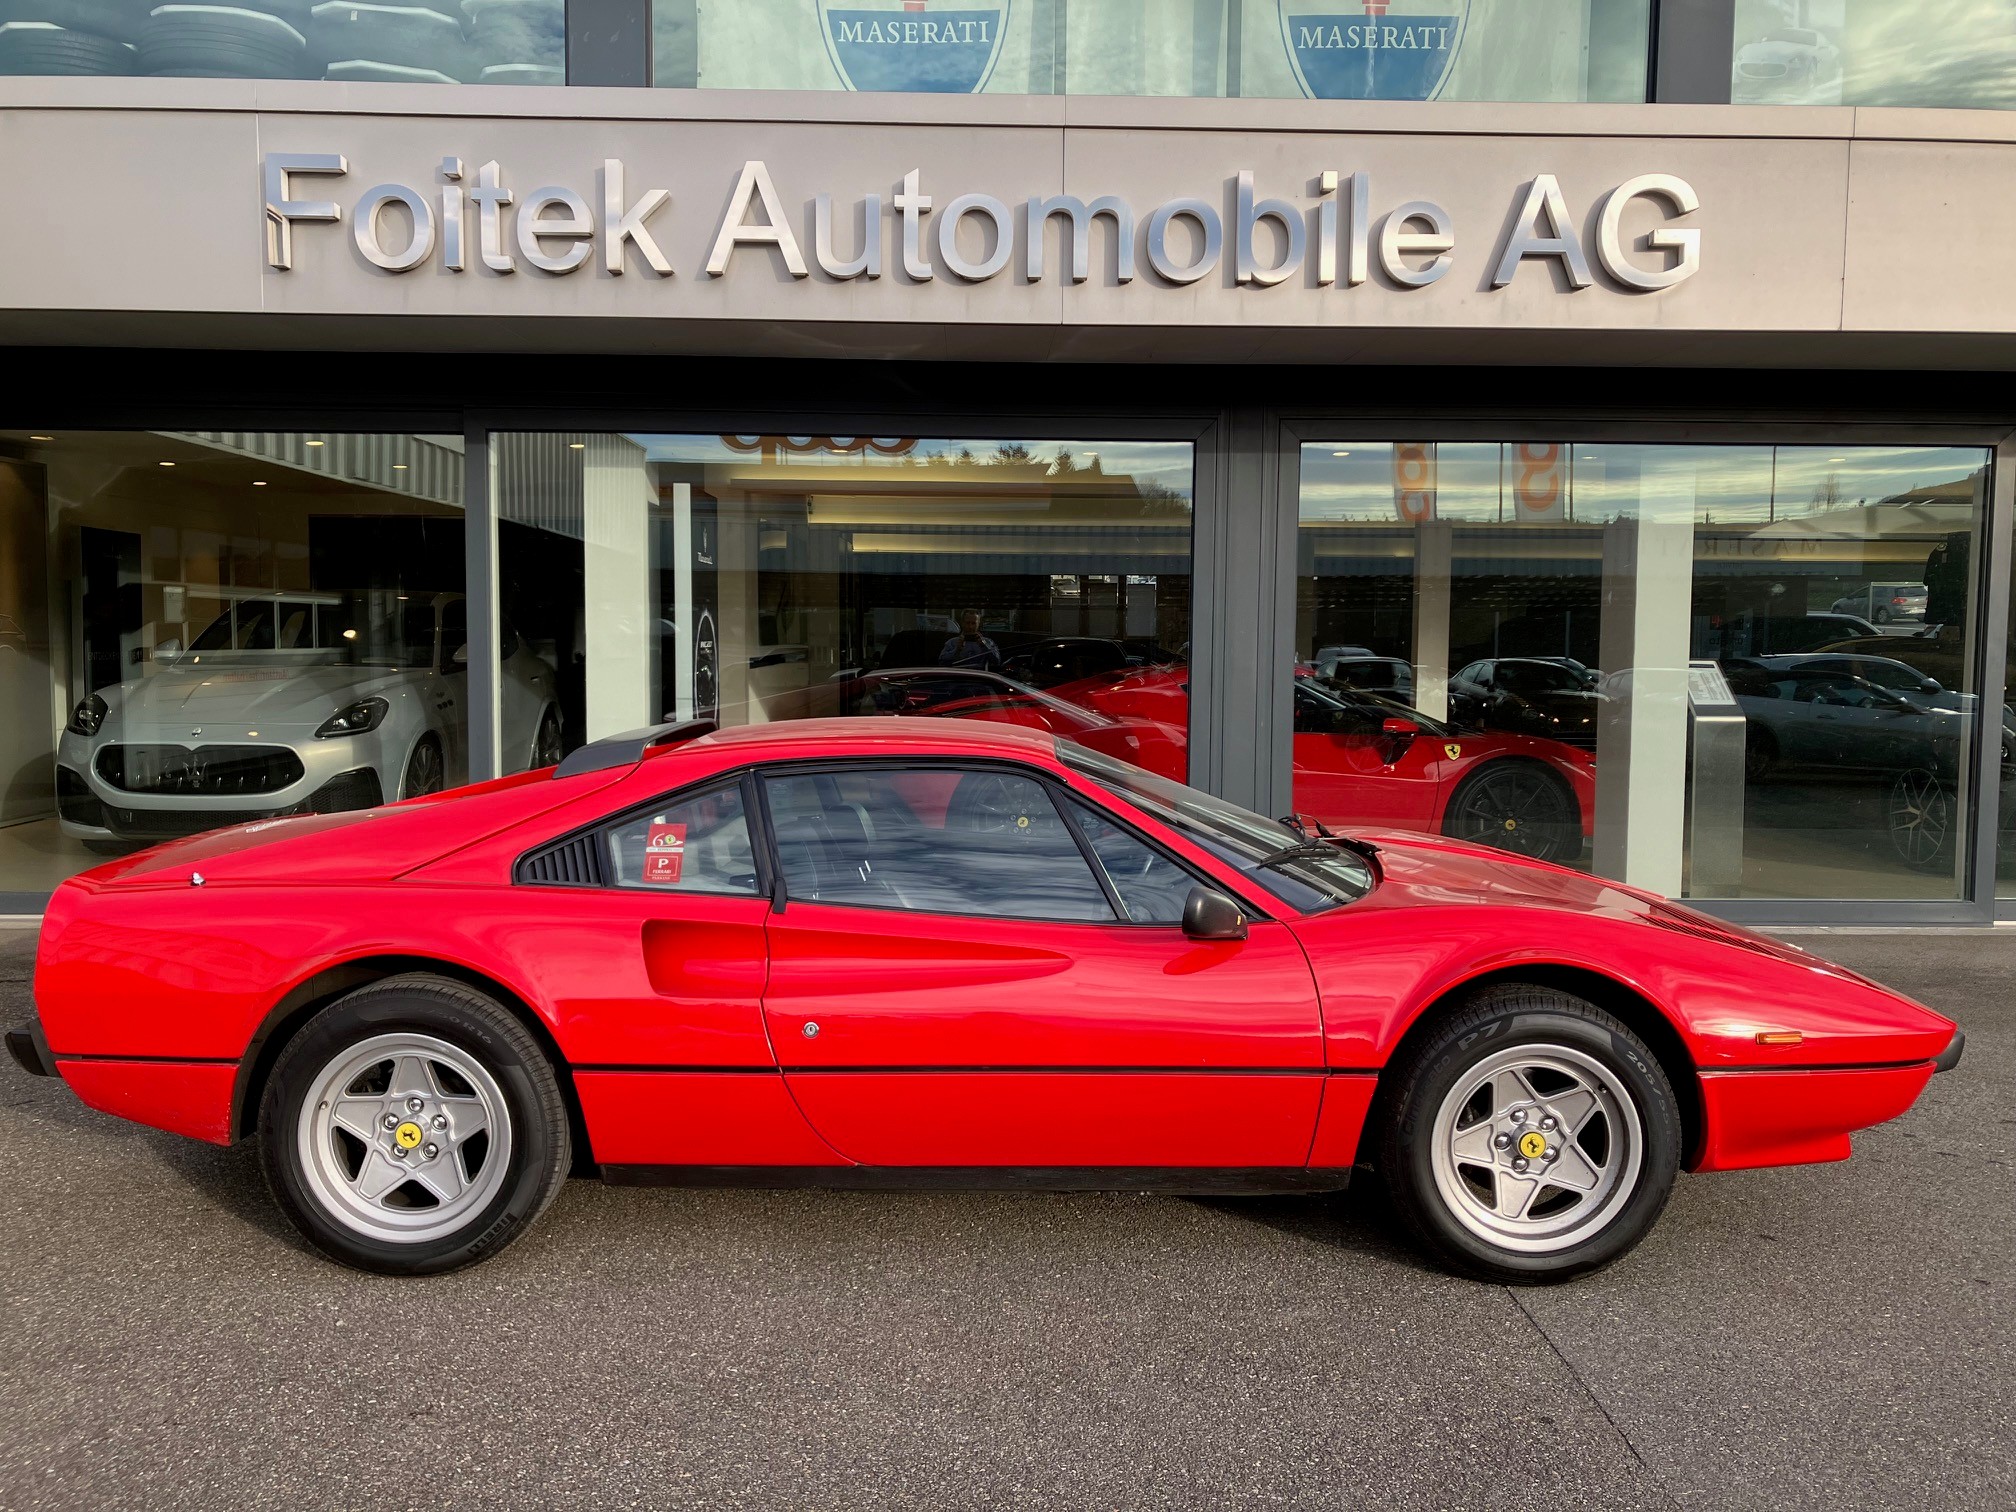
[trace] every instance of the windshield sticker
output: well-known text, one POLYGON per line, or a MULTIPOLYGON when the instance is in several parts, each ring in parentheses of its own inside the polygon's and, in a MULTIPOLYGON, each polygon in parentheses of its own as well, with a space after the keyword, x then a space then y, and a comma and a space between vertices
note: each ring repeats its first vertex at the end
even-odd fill
POLYGON ((648 827, 646 838, 643 881, 652 884, 677 885, 681 879, 687 831, 686 824, 653 822, 648 827))

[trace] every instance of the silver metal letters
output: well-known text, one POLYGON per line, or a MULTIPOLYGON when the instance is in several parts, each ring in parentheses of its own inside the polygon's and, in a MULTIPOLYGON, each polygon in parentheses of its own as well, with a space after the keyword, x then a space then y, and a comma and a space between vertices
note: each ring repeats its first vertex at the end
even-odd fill
MULTIPOLYGON (((1030 195, 1019 207, 981 191, 950 196, 927 227, 938 201, 913 167, 886 201, 896 220, 900 283, 924 284, 945 275, 970 285, 994 280, 1012 265, 1021 238, 1020 283, 1044 282, 1051 224, 1061 219, 1059 281, 1079 286, 1093 279, 1093 227, 1107 221, 1114 262, 1099 282, 1125 286, 1143 274, 1162 288, 1213 280, 1258 291, 1286 283, 1348 291, 1372 282, 1393 290, 1427 289, 1448 275, 1480 233, 1459 230, 1447 208, 1426 199, 1401 202, 1377 216, 1368 173, 1324 169, 1301 186, 1311 200, 1262 196, 1254 171, 1240 170, 1222 184, 1221 198, 1173 197, 1141 216, 1120 196, 1030 195)), ((460 157, 448 156, 431 191, 389 182, 366 189, 349 209, 351 240, 369 265, 388 274, 408 273, 432 261, 457 274, 469 267, 472 236, 482 271, 510 275, 522 263, 547 276, 567 276, 589 265, 600 242, 599 274, 619 278, 635 265, 668 279, 675 269, 656 237, 667 229, 670 192, 648 187, 631 199, 622 160, 603 159, 596 203, 564 185, 540 188, 518 199, 497 160, 483 162, 470 179, 460 157)), ((1577 214, 1555 175, 1540 172, 1512 194, 1488 287, 1505 290, 1528 261, 1556 263, 1567 288, 1637 295, 1672 289, 1701 271, 1702 227, 1676 224, 1700 210, 1700 196, 1682 177, 1658 172, 1633 176, 1597 197, 1594 247, 1585 251, 1577 214)), ((800 241, 808 214, 818 283, 881 279, 885 272, 885 193, 863 192, 850 203, 820 191, 807 202, 786 201, 764 160, 742 163, 702 263, 706 276, 725 279, 739 249, 767 249, 794 281, 814 278, 800 241), (838 250, 842 238, 860 248, 852 258, 838 250)), ((337 154, 268 153, 261 165, 267 264, 279 272, 293 269, 295 224, 340 222, 346 211, 333 200, 296 199, 297 179, 348 175, 348 160, 337 154)))

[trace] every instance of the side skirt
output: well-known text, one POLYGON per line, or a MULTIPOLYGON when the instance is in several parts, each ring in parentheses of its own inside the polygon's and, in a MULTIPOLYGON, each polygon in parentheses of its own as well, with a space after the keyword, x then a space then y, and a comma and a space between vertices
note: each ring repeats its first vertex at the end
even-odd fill
POLYGON ((617 1186, 664 1186, 698 1188, 813 1189, 898 1192, 918 1191, 1145 1192, 1172 1195, 1274 1195, 1339 1191, 1350 1185, 1350 1169, 1266 1168, 1173 1168, 1151 1167, 1097 1168, 938 1167, 845 1166, 667 1166, 620 1164, 601 1166, 603 1182, 617 1186))

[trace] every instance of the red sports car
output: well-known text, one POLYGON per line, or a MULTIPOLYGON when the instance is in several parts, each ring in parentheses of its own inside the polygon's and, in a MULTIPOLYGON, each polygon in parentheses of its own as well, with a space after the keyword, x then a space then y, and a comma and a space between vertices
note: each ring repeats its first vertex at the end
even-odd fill
MULTIPOLYGON (((1294 682, 1294 790, 1297 807, 1327 825, 1371 825, 1449 835, 1547 861, 1568 862, 1579 858, 1593 829, 1595 772, 1593 753, 1553 740, 1515 733, 1463 731, 1373 693, 1328 684, 1299 671, 1294 682)), ((1189 721, 1187 669, 1177 665, 1121 670, 1054 687, 1047 695, 1106 715, 1144 722, 1171 733, 1179 762, 1189 721)))
POLYGON ((167 845, 85 873, 58 888, 44 921, 34 988, 40 1019, 6 1038, 29 1070, 61 1076, 90 1106, 217 1144, 256 1137, 273 1193, 307 1238, 335 1260, 386 1273, 440 1272, 496 1253, 537 1216, 572 1170, 633 1183, 1110 1187, 1198 1192, 1334 1190, 1361 1164, 1377 1168, 1409 1228, 1450 1266, 1501 1282, 1557 1281, 1611 1262, 1645 1235, 1678 1172, 1845 1158, 1851 1131, 1899 1115, 1962 1048, 1951 1022, 1846 970, 1631 889, 1445 838, 1307 834, 1047 733, 976 722, 855 718, 738 728, 668 727, 586 746, 555 768, 374 810, 252 823, 167 845))

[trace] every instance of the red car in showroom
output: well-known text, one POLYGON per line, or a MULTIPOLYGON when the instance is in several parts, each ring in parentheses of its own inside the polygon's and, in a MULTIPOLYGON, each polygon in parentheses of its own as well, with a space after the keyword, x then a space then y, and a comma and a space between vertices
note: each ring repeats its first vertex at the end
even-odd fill
POLYGON ((855 718, 738 728, 666 727, 585 746, 556 767, 372 810, 247 823, 114 861, 59 886, 43 923, 34 987, 38 1019, 6 1036, 14 1057, 104 1111, 217 1144, 256 1138, 272 1193, 310 1242, 337 1261, 389 1274, 438 1272, 493 1255, 525 1229, 576 1169, 613 1182, 901 1187, 934 1185, 1287 1192, 1342 1188, 1356 1166, 1376 1167, 1407 1226, 1449 1266, 1500 1282, 1559 1281, 1615 1260, 1648 1232, 1678 1173, 1845 1158, 1852 1131, 1901 1114, 1962 1048, 1952 1022, 1847 970, 1624 886, 1448 839, 1380 832, 1318 837, 1046 733, 973 721, 855 718))
MULTIPOLYGON (((1330 683, 1298 670, 1294 682, 1293 790, 1298 809, 1328 825, 1374 825, 1446 835, 1549 861, 1574 862, 1593 831, 1595 772, 1593 753, 1561 742, 1524 734, 1462 730, 1379 695, 1330 683)), ((1189 718, 1187 668, 1149 665, 1051 687, 1047 696, 1117 718, 1146 722, 1171 734, 1160 746, 1181 755, 1189 718)), ((1179 779, 1188 774, 1182 765, 1168 771, 1136 756, 1142 764, 1179 779)))

